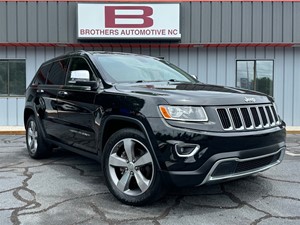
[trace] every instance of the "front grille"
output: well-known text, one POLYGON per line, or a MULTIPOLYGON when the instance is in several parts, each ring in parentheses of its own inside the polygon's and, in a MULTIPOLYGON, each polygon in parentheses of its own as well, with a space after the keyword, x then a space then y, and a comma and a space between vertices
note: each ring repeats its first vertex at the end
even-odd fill
POLYGON ((229 107, 231 106, 218 107, 216 110, 222 125, 223 129, 227 131, 238 130, 248 130, 268 128, 273 127, 281 123, 273 105, 269 104, 265 105, 261 105, 239 106, 229 107))

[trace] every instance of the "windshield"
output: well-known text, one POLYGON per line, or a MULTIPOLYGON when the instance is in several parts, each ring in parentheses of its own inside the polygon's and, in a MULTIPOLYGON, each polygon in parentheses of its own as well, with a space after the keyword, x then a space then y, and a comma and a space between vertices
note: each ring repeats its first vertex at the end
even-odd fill
POLYGON ((158 59, 154 58, 136 55, 128 55, 104 54, 98 56, 97 60, 101 68, 110 79, 111 77, 111 82, 115 83, 128 82, 158 82, 162 81, 185 82, 197 82, 195 79, 177 67, 163 60, 158 59))

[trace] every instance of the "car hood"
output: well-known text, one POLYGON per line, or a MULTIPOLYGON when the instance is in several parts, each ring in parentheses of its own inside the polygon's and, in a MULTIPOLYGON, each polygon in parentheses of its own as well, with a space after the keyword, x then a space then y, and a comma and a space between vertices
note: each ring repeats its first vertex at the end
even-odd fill
POLYGON ((189 83, 153 82, 155 83, 127 84, 118 84, 114 86, 118 91, 128 93, 141 95, 157 97, 161 97, 165 99, 169 104, 178 105, 233 105, 264 104, 272 102, 272 98, 268 96, 261 93, 247 90, 221 86, 198 83, 193 84, 189 83))

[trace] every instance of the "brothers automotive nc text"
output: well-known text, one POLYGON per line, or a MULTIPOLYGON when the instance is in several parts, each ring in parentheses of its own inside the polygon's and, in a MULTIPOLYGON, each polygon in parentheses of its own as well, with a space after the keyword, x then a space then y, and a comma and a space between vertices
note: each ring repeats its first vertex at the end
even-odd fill
POLYGON ((130 35, 161 35, 159 36, 168 35, 176 35, 180 32, 176 29, 126 29, 122 30, 114 29, 80 29, 80 34, 83 35, 125 35, 123 36, 130 35))

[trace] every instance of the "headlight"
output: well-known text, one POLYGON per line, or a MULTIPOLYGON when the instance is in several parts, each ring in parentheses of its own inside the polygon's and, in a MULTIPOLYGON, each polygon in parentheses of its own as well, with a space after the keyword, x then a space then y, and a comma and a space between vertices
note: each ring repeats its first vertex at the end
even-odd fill
POLYGON ((162 105, 158 107, 161 113, 165 119, 175 120, 188 121, 208 121, 208 118, 205 111, 203 107, 182 106, 174 106, 166 105, 162 105))

